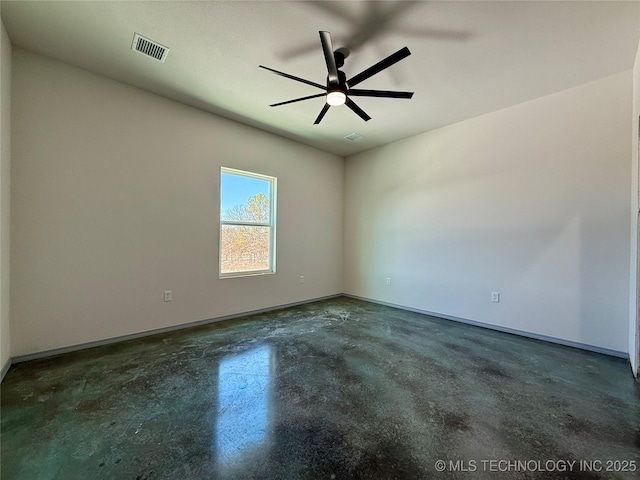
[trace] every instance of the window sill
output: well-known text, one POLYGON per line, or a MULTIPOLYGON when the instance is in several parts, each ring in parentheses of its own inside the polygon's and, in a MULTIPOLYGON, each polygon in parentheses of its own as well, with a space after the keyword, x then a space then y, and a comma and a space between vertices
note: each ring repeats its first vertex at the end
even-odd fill
POLYGON ((258 276, 271 275, 275 274, 275 271, 252 271, 248 272, 237 272, 231 273, 219 274, 220 279, 236 278, 243 277, 251 277, 258 276))

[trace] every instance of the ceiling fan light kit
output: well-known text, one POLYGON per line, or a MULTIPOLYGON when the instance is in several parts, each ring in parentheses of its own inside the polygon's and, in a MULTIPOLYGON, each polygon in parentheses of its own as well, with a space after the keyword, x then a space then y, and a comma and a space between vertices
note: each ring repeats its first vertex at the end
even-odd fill
POLYGON ((409 99, 413 97, 413 92, 406 92, 375 90, 353 89, 354 86, 373 76, 412 54, 407 47, 401 49, 351 78, 347 80, 346 75, 340 69, 344 64, 344 60, 349 54, 349 50, 345 48, 333 49, 330 33, 325 31, 320 31, 319 33, 327 69, 327 81, 326 86, 260 65, 259 67, 270 71, 278 75, 324 90, 324 93, 302 97, 269 105, 273 107, 325 96, 326 103, 314 123, 318 125, 331 106, 339 106, 344 104, 365 121, 372 119, 349 97, 354 96, 386 98, 394 98, 409 99))
POLYGON ((332 106, 337 106, 344 105, 346 101, 346 95, 343 91, 337 90, 327 92, 326 103, 332 106))

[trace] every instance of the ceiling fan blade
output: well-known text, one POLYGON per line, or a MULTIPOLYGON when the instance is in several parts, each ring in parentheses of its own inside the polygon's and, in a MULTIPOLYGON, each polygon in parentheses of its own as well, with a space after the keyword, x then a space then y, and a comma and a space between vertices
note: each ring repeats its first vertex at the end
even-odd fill
POLYGON ((350 89, 349 89, 347 92, 348 95, 355 96, 362 96, 373 97, 388 98, 411 99, 414 93, 414 92, 389 91, 379 90, 350 89))
POLYGON ((396 63, 410 55, 411 53, 406 46, 398 51, 365 70, 347 81, 349 86, 354 86, 396 63))
MULTIPOLYGON (((381 2, 367 2, 365 11, 361 13, 357 22, 351 22, 355 30, 351 36, 344 43, 351 49, 356 50, 376 37, 382 36, 386 33, 395 31, 394 25, 409 13, 410 9, 419 6, 420 1, 407 1, 381 2)), ((400 28, 404 32, 404 25, 400 28)))
POLYGON ((330 107, 330 105, 326 103, 318 116, 314 122, 314 126, 315 125, 319 124, 324 116, 327 112, 330 107))
POLYGON ((338 71, 333 50, 331 38, 330 33, 325 31, 320 31, 319 33, 326 63, 328 72, 328 83, 333 86, 333 85, 338 86, 339 84, 338 71))
POLYGON ((259 64, 259 67, 272 72, 278 75, 303 83, 319 88, 326 91, 326 86, 321 85, 317 83, 307 80, 282 72, 276 70, 259 64))
POLYGON ((288 104, 306 100, 323 96, 327 95, 325 93, 322 93, 309 96, 294 99, 286 101, 273 104, 269 105, 272 107, 288 104))
POLYGON ((347 96, 345 103, 348 107, 365 121, 365 122, 368 121, 372 118, 364 112, 358 105, 349 98, 347 96))

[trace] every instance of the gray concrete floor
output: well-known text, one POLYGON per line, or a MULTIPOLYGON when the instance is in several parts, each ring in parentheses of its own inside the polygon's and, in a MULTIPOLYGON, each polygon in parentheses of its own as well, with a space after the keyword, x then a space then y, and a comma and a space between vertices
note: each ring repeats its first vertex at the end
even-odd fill
POLYGON ((520 478, 525 479, 598 478, 640 478, 640 391, 626 361, 342 297, 287 309, 38 360, 12 366, 1 386, 1 471, 3 480, 87 479, 337 479, 520 478))

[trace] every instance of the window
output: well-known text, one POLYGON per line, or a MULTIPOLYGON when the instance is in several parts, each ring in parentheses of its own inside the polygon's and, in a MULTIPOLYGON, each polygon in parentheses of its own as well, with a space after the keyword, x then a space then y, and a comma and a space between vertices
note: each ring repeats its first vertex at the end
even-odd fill
POLYGON ((222 167, 220 181, 220 277, 275 273, 275 248, 276 178, 268 176, 222 167))

